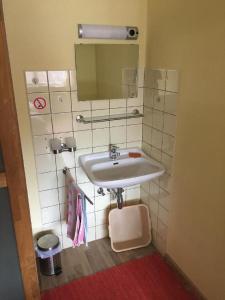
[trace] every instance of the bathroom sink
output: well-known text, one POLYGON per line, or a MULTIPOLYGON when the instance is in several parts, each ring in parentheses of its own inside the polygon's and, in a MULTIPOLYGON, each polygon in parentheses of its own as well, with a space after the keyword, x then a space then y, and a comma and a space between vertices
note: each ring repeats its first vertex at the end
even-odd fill
POLYGON ((164 167, 159 163, 153 159, 147 156, 141 149, 137 148, 133 148, 129 149, 119 149, 120 156, 116 160, 112 160, 110 157, 109 152, 94 153, 80 156, 79 161, 81 167, 86 174, 90 181, 94 184, 100 187, 111 188, 121 188, 130 186, 142 183, 148 181, 161 175, 165 172, 164 167), (128 155, 133 152, 141 154, 141 157, 133 158, 128 155))

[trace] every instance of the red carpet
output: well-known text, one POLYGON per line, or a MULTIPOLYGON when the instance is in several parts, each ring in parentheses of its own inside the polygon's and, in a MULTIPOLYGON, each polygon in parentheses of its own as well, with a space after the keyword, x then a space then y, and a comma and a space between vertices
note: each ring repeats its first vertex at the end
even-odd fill
POLYGON ((181 281, 177 274, 165 263, 159 254, 154 254, 140 259, 129 261, 129 262, 106 270, 87 277, 72 281, 71 283, 56 288, 43 293, 42 296, 42 300, 63 300, 61 299, 70 300, 137 300, 192 300, 197 298, 189 292, 182 286, 181 281))

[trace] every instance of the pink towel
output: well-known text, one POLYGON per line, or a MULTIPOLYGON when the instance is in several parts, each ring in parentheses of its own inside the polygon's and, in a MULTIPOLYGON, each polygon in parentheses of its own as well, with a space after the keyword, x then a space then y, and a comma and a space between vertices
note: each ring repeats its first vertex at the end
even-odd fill
POLYGON ((67 177, 66 183, 67 193, 67 235, 73 242, 73 247, 78 246, 85 243, 86 241, 85 231, 84 208, 84 196, 83 194, 76 185, 74 180, 70 174, 67 177))

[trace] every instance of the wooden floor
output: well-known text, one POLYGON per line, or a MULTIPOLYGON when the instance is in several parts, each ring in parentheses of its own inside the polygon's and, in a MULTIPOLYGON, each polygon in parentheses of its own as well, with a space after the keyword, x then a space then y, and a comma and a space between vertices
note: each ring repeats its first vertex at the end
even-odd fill
POLYGON ((151 254, 155 252, 155 248, 151 245, 147 247, 132 250, 119 253, 112 251, 110 244, 110 240, 107 238, 99 240, 88 243, 88 247, 83 246, 75 248, 69 248, 62 251, 61 256, 62 265, 63 271, 60 275, 56 276, 46 276, 39 274, 39 279, 42 291, 48 289, 64 284, 78 278, 86 276, 111 267, 128 261, 133 259, 142 257, 151 254))

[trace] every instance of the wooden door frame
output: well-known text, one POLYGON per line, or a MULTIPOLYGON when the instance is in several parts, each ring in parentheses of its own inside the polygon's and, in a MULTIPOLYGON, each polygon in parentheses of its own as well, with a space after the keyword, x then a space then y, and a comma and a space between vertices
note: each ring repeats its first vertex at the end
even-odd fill
MULTIPOLYGON (((13 223, 16 239, 18 255, 25 297, 28 300, 33 300, 40 299, 40 291, 35 258, 29 208, 24 169, 22 154, 19 131, 14 95, 7 44, 2 1, 0 0, 0 141, 4 160, 6 183, 8 189, 12 214, 13 223)), ((2 173, 2 178, 5 176, 2 173)))

